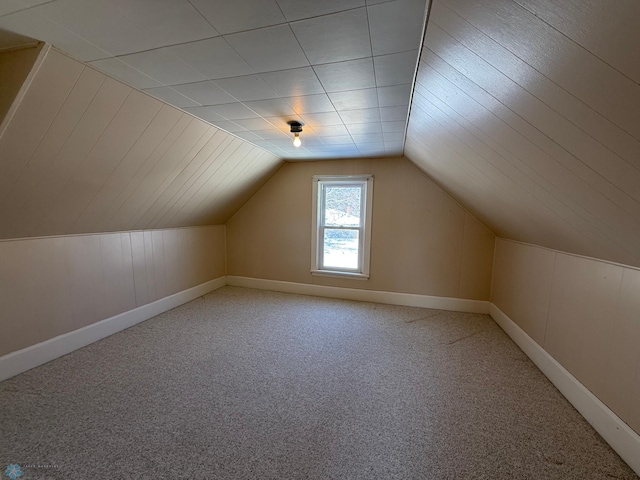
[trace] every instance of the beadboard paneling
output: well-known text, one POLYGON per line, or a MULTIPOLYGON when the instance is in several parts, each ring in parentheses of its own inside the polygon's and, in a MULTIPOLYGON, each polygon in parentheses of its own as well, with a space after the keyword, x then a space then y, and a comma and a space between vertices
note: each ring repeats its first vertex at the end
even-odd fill
POLYGON ((136 90, 93 69, 52 48, 48 52, 0 140, 0 239, 163 228, 224 223, 281 165, 281 159, 145 93, 136 90))
POLYGON ((186 228, 38 238, 0 241, 0 338, 0 356, 18 350, 83 327, 225 275, 225 226, 209 226, 186 228))
POLYGON ((555 359, 635 431, 640 433, 640 305, 638 293, 640 285, 640 270, 602 261, 502 239, 496 241, 494 272, 491 300, 555 359))
POLYGON ((439 0, 433 2, 420 59, 404 154, 478 217, 499 236, 630 265, 640 266, 640 107, 640 86, 638 82, 638 35, 635 23, 639 13, 637 2, 596 1, 566 2, 515 0, 439 0))

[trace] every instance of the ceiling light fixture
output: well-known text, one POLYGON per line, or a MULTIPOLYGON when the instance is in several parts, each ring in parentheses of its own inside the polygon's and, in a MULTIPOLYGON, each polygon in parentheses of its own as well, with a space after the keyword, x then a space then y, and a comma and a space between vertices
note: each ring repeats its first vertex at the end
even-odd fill
POLYGON ((290 127, 290 133, 294 133, 294 137, 293 144, 296 148, 301 146, 300 133, 302 132, 302 128, 303 124, 297 121, 291 121, 287 122, 290 127))

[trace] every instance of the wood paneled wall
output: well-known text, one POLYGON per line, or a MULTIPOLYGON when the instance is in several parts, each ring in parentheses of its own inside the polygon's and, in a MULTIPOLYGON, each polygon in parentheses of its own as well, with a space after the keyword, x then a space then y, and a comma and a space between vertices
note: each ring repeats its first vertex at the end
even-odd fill
POLYGON ((640 267, 640 79, 639 34, 640 2, 629 0, 593 0, 557 2, 550 0, 433 0, 409 121, 405 155, 481 219, 498 236, 640 267))
POLYGON ((634 430, 640 434, 640 294, 640 270, 606 262, 506 240, 497 239, 491 300, 531 337, 634 430))
POLYGON ((269 153, 184 112, 123 84, 51 48, 39 66, 32 82, 0 140, 0 238, 13 238, 218 224, 224 223, 281 165, 282 160, 269 153))
POLYGON ((0 241, 0 352, 0 356, 69 332, 225 275, 225 226, 220 226, 186 228, 38 238, 0 241))
POLYGON ((248 202, 227 223, 228 247, 228 275, 373 290, 481 300, 488 300, 491 277, 494 235, 455 202, 405 158, 396 159, 365 159, 288 163, 248 202), (374 174, 374 182, 370 277, 367 281, 316 276, 311 276, 312 175, 374 174))

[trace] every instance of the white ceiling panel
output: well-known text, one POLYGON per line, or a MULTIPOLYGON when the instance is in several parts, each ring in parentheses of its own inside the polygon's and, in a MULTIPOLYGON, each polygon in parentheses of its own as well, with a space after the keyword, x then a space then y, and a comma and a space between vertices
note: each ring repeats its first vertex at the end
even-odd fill
POLYGON ((17 12, 26 8, 22 6, 19 2, 12 0, 6 0, 0 4, 0 16, 2 16, 17 12))
POLYGON ((152 37, 158 40, 162 46, 188 42, 218 36, 219 34, 203 16, 186 0, 109 0, 109 6, 115 6, 123 16, 152 37))
POLYGON ((385 149, 384 151, 386 156, 395 156, 402 155, 404 151, 404 142, 400 142, 396 144, 385 144, 385 149))
POLYGON ((240 101, 246 101, 278 98, 279 96, 273 88, 258 75, 249 75, 238 77, 214 80, 215 84, 240 101))
POLYGON ((350 135, 340 135, 338 136, 333 136, 323 137, 324 142, 329 145, 348 145, 353 143, 353 140, 350 135))
POLYGON ((387 133, 398 132, 404 132, 406 127, 406 123, 403 121, 397 121, 393 122, 381 122, 381 127, 383 132, 387 133))
POLYGON ((402 143, 402 142, 404 138, 404 132, 383 132, 383 137, 385 144, 393 144, 402 143))
POLYGON ((58 24, 39 14, 37 8, 33 8, 5 16, 0 17, 0 28, 36 39, 46 41, 52 44, 77 58, 86 61, 101 59, 111 56, 108 52, 91 43, 76 33, 70 31, 58 24))
POLYGON ((205 40, 167 47, 165 51, 179 58, 201 73, 208 79, 214 79, 239 76, 255 73, 251 67, 227 42, 223 37, 217 37, 205 40))
POLYGON ((257 113, 250 109, 240 102, 235 102, 237 103, 226 104, 209 107, 211 111, 223 117, 227 120, 239 120, 241 119, 256 118, 260 116, 257 113))
POLYGON ((379 103, 380 107, 390 107, 395 106, 408 105, 408 100, 409 100, 412 88, 412 84, 405 84, 401 85, 396 85, 377 88, 379 103))
POLYGON ((401 84, 412 83, 416 69, 418 50, 409 50, 411 51, 379 56, 375 56, 373 59, 377 86, 387 86, 401 84))
POLYGON ((235 123, 248 130, 255 131, 260 131, 272 129, 273 125, 268 121, 263 118, 253 118, 251 119, 241 119, 235 120, 235 123))
POLYGON ((170 87, 160 87, 156 88, 145 89, 144 91, 157 98, 180 108, 202 106, 200 104, 187 97, 170 87))
POLYGON ((355 144, 358 145, 370 143, 374 143, 383 144, 383 135, 380 133, 376 134, 364 134, 352 135, 352 138, 355 144))
POLYGON ((313 65, 356 59, 371 56, 371 49, 369 37, 369 30, 366 7, 291 23, 291 26, 307 57, 313 65))
POLYGON ((338 113, 334 112, 326 112, 322 113, 316 113, 304 114, 302 117, 303 122, 314 128, 321 126, 338 125, 342 125, 342 121, 338 113))
POLYGON ((261 74, 261 77, 282 97, 298 96, 325 93, 321 83, 311 67, 294 69, 261 74))
POLYGON ((286 115, 296 115, 294 110, 287 100, 283 99, 273 99, 271 100, 261 100, 244 102, 245 105, 250 108, 263 117, 270 117, 286 115))
POLYGON ((370 109, 348 110, 344 110, 339 113, 341 118, 348 127, 350 123, 351 124, 370 123, 376 123, 381 121, 380 114, 380 110, 377 108, 368 108, 370 109))
POLYGON ((326 92, 337 92, 351 90, 355 90, 375 87, 375 79, 372 58, 368 58, 323 65, 318 65, 313 67, 326 92))
POLYGON ((258 136, 250 131, 240 131, 233 134, 237 136, 248 141, 253 142, 263 140, 258 136))
POLYGON ((365 6, 365 0, 324 0, 320 1, 314 0, 277 0, 282 12, 289 22, 338 12, 355 8, 365 6))
POLYGON ((238 102, 237 100, 222 89, 210 81, 203 81, 172 86, 172 88, 183 95, 204 106, 209 105, 215 105, 238 102))
POLYGON ((299 45, 289 25, 281 25, 224 36, 230 45, 239 53, 256 72, 266 72, 304 67, 310 65, 306 57, 299 45))
POLYGON ((356 145, 358 150, 362 155, 371 156, 383 156, 386 152, 384 143, 378 142, 376 143, 365 143, 356 145))
POLYGON ((48 19, 75 33, 91 43, 108 52, 112 55, 121 55, 164 46, 160 38, 150 32, 144 30, 122 15, 118 8, 107 1, 97 0, 90 2, 82 0, 56 0, 56 1, 41 5, 37 8, 37 12, 48 19))
POLYGON ((201 81, 207 79, 204 75, 190 66, 177 56, 166 51, 166 49, 158 49, 117 57, 121 60, 135 69, 151 77, 165 85, 171 85, 201 81))
MULTIPOLYGON (((290 120, 290 116, 278 116, 276 117, 265 117, 265 121, 266 120, 272 125, 272 129, 277 130, 284 134, 289 138, 292 139, 292 137, 290 134, 290 126, 286 123, 290 120)), ((312 129, 310 125, 305 125, 305 134, 313 134, 314 130, 312 129)))
POLYGON ((314 126, 313 129, 316 133, 324 137, 329 136, 340 136, 349 135, 349 132, 344 124, 339 124, 337 125, 322 125, 314 126))
MULTIPOLYGON (((232 133, 252 131, 243 137, 250 141, 256 136, 265 141, 264 136, 255 132, 269 132, 264 124, 275 126, 287 141, 291 138, 289 119, 305 123, 303 134, 314 145, 313 154, 321 158, 335 158, 347 154, 343 148, 338 154, 331 150, 336 141, 322 142, 326 136, 350 136, 345 125, 374 124, 379 130, 363 130, 356 134, 381 133, 380 119, 392 122, 406 121, 406 110, 399 111, 395 106, 408 104, 410 93, 405 87, 384 88, 412 83, 421 33, 420 25, 425 5, 424 0, 386 0, 380 3, 361 0, 247 0, 239 3, 225 0, 52 0, 15 13, 16 5, 29 5, 40 0, 11 1, 1 12, 13 12, 0 18, 0 24, 10 32, 47 41, 87 61, 100 70, 177 107, 182 108, 232 133), (235 120, 253 120, 239 126, 235 120)), ((283 155, 282 145, 271 145, 273 154, 283 155)), ((299 148, 300 158, 309 158, 311 151, 299 148)), ((361 155, 352 143, 353 155, 361 155)))
POLYGON ((406 122, 407 117, 408 113, 408 106, 396 106, 392 107, 380 107, 380 114, 382 122, 392 122, 401 121, 406 122))
POLYGON ((424 24, 425 8, 425 2, 420 0, 394 0, 387 2, 368 7, 369 22, 371 34, 371 42, 374 56, 408 51, 415 49, 415 38, 419 38, 424 24))
POLYGON ((343 110, 350 110, 370 108, 378 108, 378 98, 377 91, 374 87, 370 89, 353 90, 329 93, 329 97, 338 111, 343 110))
POLYGON ((275 0, 245 0, 232 2, 225 0, 189 0, 198 10, 220 33, 225 34, 250 30, 262 27, 284 23, 286 21, 278 5, 275 0))
POLYGON ((247 130, 246 129, 238 125, 234 122, 229 120, 216 120, 210 122, 215 126, 228 132, 234 133, 247 130))
POLYGON ((88 63, 108 75, 124 82, 139 89, 143 89, 162 86, 162 83, 139 71, 117 58, 114 57, 90 62, 88 63))
POLYGON ((266 140, 272 141, 274 140, 287 139, 287 141, 291 141, 290 137, 288 137, 285 133, 278 129, 272 128, 273 129, 261 130, 256 130, 252 132, 266 140))
POLYGON ((188 107, 182 108, 186 111, 200 118, 210 122, 225 120, 226 119, 215 111, 213 106, 199 106, 197 107, 188 107))
POLYGON ((330 112, 335 110, 334 106, 327 94, 321 94, 290 97, 285 99, 295 112, 299 114, 310 113, 315 113, 330 112))
POLYGON ((381 122, 370 122, 368 123, 359 123, 347 124, 347 128, 350 134, 355 135, 382 133, 382 129, 381 122))

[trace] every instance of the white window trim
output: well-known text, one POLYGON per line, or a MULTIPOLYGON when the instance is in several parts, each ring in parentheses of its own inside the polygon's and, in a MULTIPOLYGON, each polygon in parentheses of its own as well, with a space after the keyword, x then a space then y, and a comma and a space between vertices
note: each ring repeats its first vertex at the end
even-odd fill
POLYGON ((313 177, 312 212, 312 237, 311 260, 311 274, 321 276, 337 276, 362 280, 368 280, 370 273, 370 258, 373 188, 373 175, 356 175, 326 176, 318 175, 313 177), (319 248, 322 243, 319 238, 320 228, 319 222, 322 206, 319 201, 319 185, 324 182, 349 184, 364 182, 365 194, 365 207, 364 224, 362 228, 363 235, 361 246, 359 263, 361 267, 359 271, 320 268, 320 257, 322 253, 319 248))

